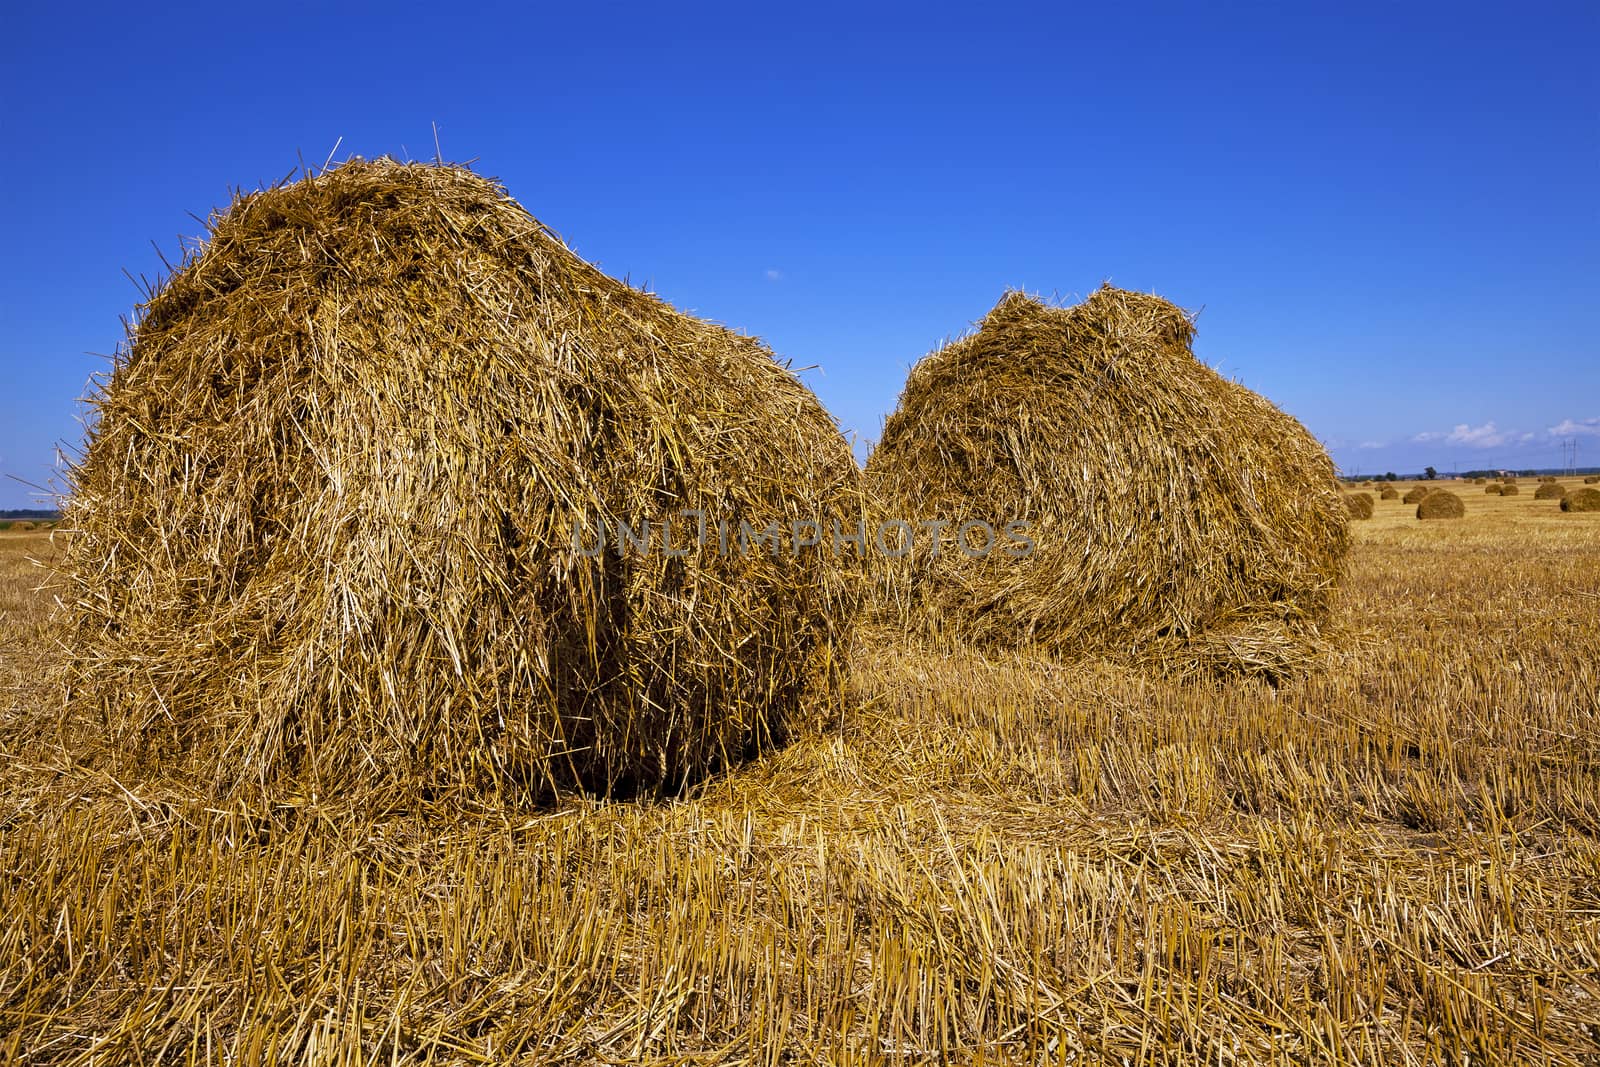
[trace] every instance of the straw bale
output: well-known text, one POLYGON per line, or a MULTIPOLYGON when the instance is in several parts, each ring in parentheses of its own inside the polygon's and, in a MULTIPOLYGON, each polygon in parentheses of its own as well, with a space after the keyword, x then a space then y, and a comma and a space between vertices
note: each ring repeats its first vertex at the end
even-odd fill
POLYGON ((1331 462, 1321 445, 1292 417, 1194 359, 1192 318, 1164 299, 1107 287, 1074 308, 1053 307, 1020 292, 1009 292, 971 333, 918 362, 868 464, 869 485, 882 513, 909 521, 985 522, 997 529, 1025 521, 1035 549, 1020 557, 997 551, 975 558, 945 539, 938 553, 919 549, 886 568, 878 586, 882 605, 905 622, 946 637, 1003 645, 1032 644, 1070 653, 1098 652, 1158 660, 1184 671, 1196 666, 1271 671, 1292 667, 1311 643, 1343 568, 1349 533, 1331 462))
POLYGON ((684 510, 741 527, 861 516, 860 476, 847 443, 815 398, 759 341, 690 317, 586 264, 493 181, 456 166, 354 161, 290 184, 240 197, 210 220, 209 238, 147 302, 103 389, 66 513, 72 533, 61 574, 70 699, 104 721, 114 749, 197 767, 224 793, 362 794, 391 804, 431 800, 538 801, 575 788, 616 795, 671 790, 777 740, 833 673, 862 588, 848 552, 725 551, 684 510), (617 523, 654 535, 655 550, 619 543, 617 523), (595 552, 602 525, 614 539, 595 552))

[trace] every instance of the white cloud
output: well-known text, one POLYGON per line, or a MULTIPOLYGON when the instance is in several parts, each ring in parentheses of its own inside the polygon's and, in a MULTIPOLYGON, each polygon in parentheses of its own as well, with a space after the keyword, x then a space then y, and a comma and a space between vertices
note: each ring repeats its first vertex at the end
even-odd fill
POLYGON ((1547 433, 1553 437, 1566 437, 1584 435, 1600 436, 1600 417, 1577 420, 1568 418, 1554 426, 1548 428, 1547 433))
POLYGON ((1386 442, 1378 441, 1361 441, 1357 447, 1361 449, 1378 449, 1387 447, 1386 442))
MULTIPOLYGON (((1463 422, 1446 431, 1424 431, 1411 436, 1410 441, 1417 444, 1444 444, 1466 448, 1493 449, 1505 447, 1520 448, 1525 446, 1544 447, 1575 437, 1600 437, 1600 417, 1579 418, 1567 418, 1542 430, 1528 431, 1500 428, 1492 419, 1477 427, 1463 422)), ((1372 447, 1372 443, 1364 442, 1359 447, 1372 447)))
POLYGON ((1501 431, 1492 420, 1480 426, 1474 427, 1466 423, 1458 424, 1448 432, 1429 431, 1417 434, 1412 440, 1418 443, 1424 443, 1440 441, 1450 444, 1478 448, 1490 448, 1499 447, 1517 438, 1515 431, 1501 431))
POLYGON ((766 280, 770 282, 777 282, 782 280, 784 276, 782 270, 775 269, 767 269, 764 273, 766 280))

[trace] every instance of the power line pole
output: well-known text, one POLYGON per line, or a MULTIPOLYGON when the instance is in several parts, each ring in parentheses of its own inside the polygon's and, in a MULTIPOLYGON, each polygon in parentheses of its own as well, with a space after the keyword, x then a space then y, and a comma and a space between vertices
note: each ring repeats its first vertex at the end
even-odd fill
POLYGON ((1579 440, 1575 438, 1570 438, 1561 442, 1562 456, 1562 474, 1569 476, 1576 475, 1579 440))

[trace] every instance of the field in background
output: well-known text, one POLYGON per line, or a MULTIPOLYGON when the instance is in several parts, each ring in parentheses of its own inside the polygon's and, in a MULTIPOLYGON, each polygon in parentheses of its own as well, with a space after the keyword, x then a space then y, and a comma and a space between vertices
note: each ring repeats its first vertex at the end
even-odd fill
POLYGON ((1517 498, 1449 482, 1469 509, 1464 520, 1418 523, 1413 505, 1378 500, 1374 520, 1360 522, 1332 651, 1313 674, 1275 689, 1253 680, 1182 687, 1113 667, 917 651, 880 632, 861 637, 851 701, 837 723, 674 804, 575 805, 547 813, 365 817, 324 799, 263 811, 209 809, 198 786, 114 781, 98 768, 90 724, 63 722, 41 674, 52 654, 33 556, 49 556, 49 536, 0 532, 0 1061, 29 1063, 499 1063, 514 1059, 615 1063, 1122 1062, 1600 1063, 1600 514, 1563 514, 1524 478, 1517 498))

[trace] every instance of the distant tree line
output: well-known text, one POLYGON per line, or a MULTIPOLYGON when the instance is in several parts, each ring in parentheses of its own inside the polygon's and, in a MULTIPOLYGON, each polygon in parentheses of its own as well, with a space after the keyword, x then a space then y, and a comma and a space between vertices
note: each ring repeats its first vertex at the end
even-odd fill
MULTIPOLYGON (((1543 475, 1562 475, 1570 472, 1559 469, 1533 469, 1491 468, 1455 472, 1451 477, 1463 480, 1478 478, 1495 478, 1505 475, 1517 477, 1535 477, 1543 475)), ((1381 474, 1340 475, 1340 480, 1349 483, 1358 483, 1366 481, 1390 482, 1415 479, 1436 480, 1441 476, 1435 467, 1428 465, 1420 475, 1398 475, 1392 471, 1381 474)), ((1572 472, 1578 475, 1600 474, 1600 467, 1584 467, 1572 472)))

